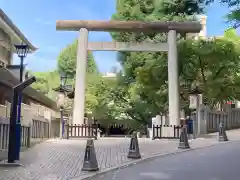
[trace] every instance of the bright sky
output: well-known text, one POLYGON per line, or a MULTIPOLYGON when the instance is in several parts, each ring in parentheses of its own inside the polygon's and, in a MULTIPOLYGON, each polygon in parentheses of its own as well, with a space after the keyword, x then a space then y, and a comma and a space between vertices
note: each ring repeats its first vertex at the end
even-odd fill
MULTIPOLYGON (((40 49, 32 55, 30 55, 26 58, 26 62, 28 65, 28 69, 35 71, 45 71, 52 70, 56 68, 57 57, 62 48, 71 43, 77 36, 77 32, 70 32, 56 31, 55 24, 56 20, 72 19, 93 20, 108 20, 115 11, 115 0, 41 0, 0 0, 0 6, 15 24, 35 46, 40 49)), ((224 21, 223 17, 228 11, 227 7, 224 7, 216 2, 207 9, 206 14, 208 16, 207 27, 207 32, 209 36, 223 34, 224 30, 227 26, 227 25, 224 21)), ((119 66, 116 60, 116 56, 115 52, 94 52, 95 59, 101 72, 109 72, 112 66, 119 66)), ((100 32, 94 32, 90 34, 90 41, 111 41, 111 37, 108 33, 100 32)), ((14 58, 14 62, 19 64, 18 58, 14 58)))

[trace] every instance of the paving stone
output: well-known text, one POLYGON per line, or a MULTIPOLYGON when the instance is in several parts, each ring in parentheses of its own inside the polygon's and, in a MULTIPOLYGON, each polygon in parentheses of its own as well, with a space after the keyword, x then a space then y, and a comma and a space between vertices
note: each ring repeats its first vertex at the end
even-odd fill
MULTIPOLYGON (((21 153, 21 158, 20 163, 24 166, 15 168, 0 168, 0 180, 72 180, 82 179, 81 177, 90 175, 91 173, 81 171, 85 148, 86 140, 60 140, 52 139, 39 144, 28 150, 21 153)), ((130 140, 129 138, 119 138, 115 139, 111 138, 105 138, 94 141, 100 171, 117 167, 129 162, 135 162, 127 158, 128 151, 130 140)), ((139 139, 140 152, 143 158, 162 154, 181 151, 182 150, 177 149, 178 141, 174 140, 159 140, 139 139)), ((190 147, 195 148, 211 145, 218 144, 216 133, 198 139, 190 140, 190 147)), ((240 130, 236 130, 228 132, 229 139, 236 140, 240 140, 240 130)))

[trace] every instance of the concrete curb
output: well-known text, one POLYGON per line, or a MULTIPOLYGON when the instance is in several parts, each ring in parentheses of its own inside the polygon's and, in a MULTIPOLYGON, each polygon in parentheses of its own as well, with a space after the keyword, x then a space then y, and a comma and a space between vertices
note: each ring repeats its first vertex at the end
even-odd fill
POLYGON ((180 154, 178 153, 183 153, 188 151, 192 151, 202 149, 219 145, 227 144, 228 143, 232 143, 240 141, 240 140, 231 140, 233 141, 218 142, 220 143, 212 144, 208 145, 194 148, 180 150, 177 149, 175 152, 163 153, 152 155, 153 156, 144 157, 138 160, 136 160, 129 162, 124 163, 118 166, 113 167, 105 169, 99 172, 96 172, 91 174, 83 175, 81 178, 80 176, 69 180, 86 180, 98 175, 101 175, 118 169, 122 169, 136 164, 142 162, 149 160, 151 160, 155 158, 166 156, 180 154))

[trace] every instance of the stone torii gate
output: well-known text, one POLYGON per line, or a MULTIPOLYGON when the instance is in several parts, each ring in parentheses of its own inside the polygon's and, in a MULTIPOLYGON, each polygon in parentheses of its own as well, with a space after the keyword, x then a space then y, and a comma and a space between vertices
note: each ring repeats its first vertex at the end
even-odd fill
POLYGON ((56 23, 56 29, 64 31, 79 31, 78 44, 76 73, 75 92, 73 115, 73 124, 84 124, 85 92, 85 82, 87 63, 87 51, 121 51, 164 52, 168 52, 168 71, 169 115, 169 122, 174 125, 179 125, 180 121, 179 88, 177 46, 177 33, 199 33, 201 29, 201 24, 198 22, 153 22, 131 21, 94 21, 72 20, 58 20, 56 23), (150 43, 142 42, 144 43, 108 42, 88 42, 88 35, 89 31, 125 32, 145 32, 168 33, 168 39, 167 43, 150 43))

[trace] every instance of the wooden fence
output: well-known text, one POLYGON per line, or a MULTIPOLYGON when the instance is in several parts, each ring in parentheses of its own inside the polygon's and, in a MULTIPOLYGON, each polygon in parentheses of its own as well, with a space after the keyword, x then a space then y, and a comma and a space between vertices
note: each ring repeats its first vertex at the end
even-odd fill
MULTIPOLYGON (((8 149, 9 137, 9 133, 10 125, 5 123, 1 123, 0 126, 0 150, 6 150, 8 149)), ((26 148, 30 147, 30 127, 25 126, 21 126, 21 146, 22 148, 26 148)))
POLYGON ((49 122, 46 122, 35 120, 32 121, 31 132, 31 138, 49 138, 50 136, 50 126, 49 122))
POLYGON ((64 137, 67 139, 72 138, 92 138, 97 139, 97 134, 98 128, 97 124, 90 124, 92 125, 84 124, 79 124, 81 125, 73 124, 66 124, 65 127, 64 137))
MULTIPOLYGON (((34 139, 38 139, 49 138, 49 134, 50 134, 49 130, 49 126, 50 126, 48 122, 45 122, 33 120, 31 128, 30 126, 21 125, 21 148, 29 148, 31 145, 31 141, 34 141, 34 139)), ((5 151, 8 149, 9 131, 10 127, 9 120, 5 118, 0 118, 0 153, 1 151, 5 151)))
POLYGON ((153 125, 152 128, 152 137, 153 141, 155 139, 179 139, 180 137, 180 130, 182 127, 183 126, 173 125, 153 125))

